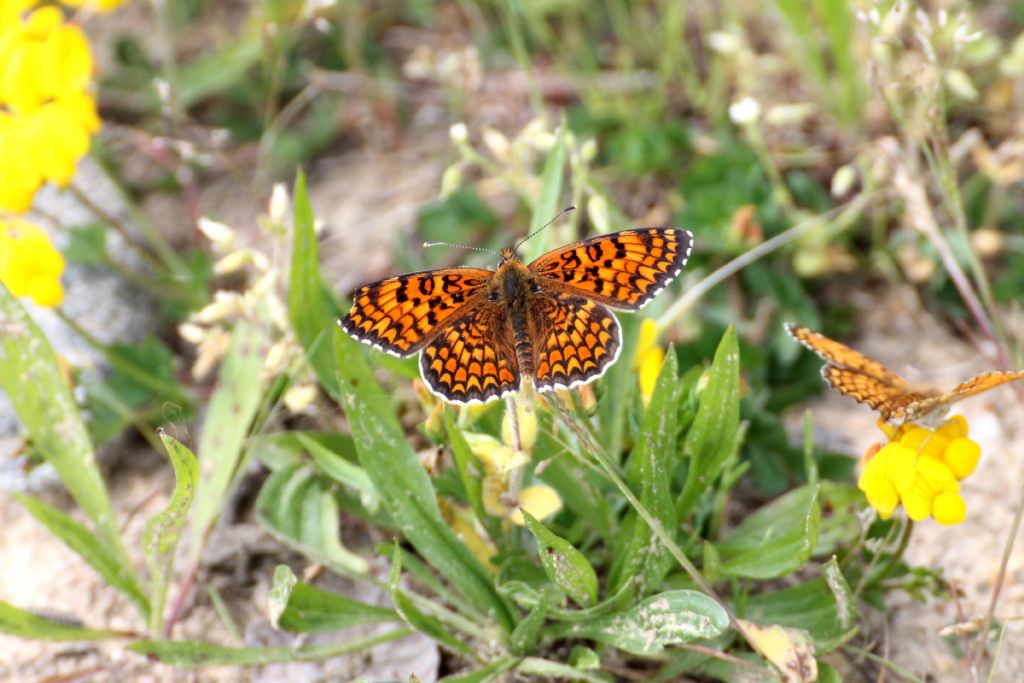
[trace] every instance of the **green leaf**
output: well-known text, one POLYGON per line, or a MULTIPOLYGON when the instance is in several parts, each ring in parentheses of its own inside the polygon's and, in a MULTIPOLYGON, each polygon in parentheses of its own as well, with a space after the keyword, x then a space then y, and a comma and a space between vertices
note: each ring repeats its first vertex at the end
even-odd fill
MULTIPOLYGON (((557 130, 554 144, 547 157, 540 177, 541 187, 540 194, 533 208, 528 235, 533 234, 553 218, 562 207, 559 203, 562 192, 566 159, 566 136, 568 127, 564 120, 557 130)), ((566 239, 557 241, 559 231, 553 230, 546 235, 542 234, 536 239, 528 241, 523 245, 524 261, 528 263, 558 244, 573 241, 566 239)))
POLYGON ((92 531, 61 511, 40 500, 14 492, 15 499, 52 534, 63 542, 91 566, 103 579, 107 584, 123 593, 135 604, 143 618, 148 620, 150 612, 150 604, 134 572, 120 563, 109 547, 97 537, 92 531))
POLYGON ((254 666, 285 662, 315 661, 360 651, 382 643, 407 637, 415 632, 404 627, 380 634, 334 643, 328 643, 297 648, 283 647, 230 647, 199 641, 150 640, 134 643, 127 648, 144 656, 151 656, 169 665, 189 669, 210 666, 254 666))
POLYGON ((142 540, 150 575, 150 588, 152 608, 150 619, 150 631, 155 634, 161 631, 163 623, 163 613, 168 585, 172 579, 175 554, 192 502, 198 480, 198 465, 195 457, 189 449, 172 437, 161 433, 161 439, 168 453, 174 470, 176 482, 172 497, 166 508, 149 519, 145 526, 142 540))
POLYGON ((80 265, 98 265, 104 263, 107 257, 107 227, 101 223, 94 223, 77 227, 68 230, 68 243, 63 252, 68 262, 80 265))
POLYGON ((447 676, 441 680, 441 683, 488 683, 499 680, 502 674, 513 669, 519 660, 512 657, 503 657, 483 667, 468 673, 447 676))
POLYGON ((699 592, 690 590, 679 590, 661 593, 645 599, 632 608, 618 614, 599 617, 585 622, 557 625, 554 630, 560 637, 587 638, 610 645, 630 653, 640 655, 657 654, 666 645, 685 643, 718 636, 729 626, 728 616, 723 608, 710 598, 699 592))
POLYGON ((205 98, 231 91, 234 86, 245 82, 249 77, 251 69, 258 65, 263 55, 264 42, 261 34, 254 32, 219 45, 213 52, 188 61, 177 71, 174 92, 175 99, 182 110, 187 110, 205 98))
POLYGON ((314 561, 322 563, 341 573, 363 576, 369 568, 366 560, 345 548, 339 538, 340 520, 338 505, 332 490, 332 484, 312 467, 301 462, 274 471, 264 484, 256 501, 256 520, 283 542, 295 548, 314 561))
MULTIPOLYGON (((677 378, 677 357, 670 347, 660 371, 630 459, 627 479, 631 489, 640 491, 640 501, 670 534, 677 527, 673 496, 670 487, 676 462, 679 406, 685 386, 677 378)), ((674 563, 674 559, 643 519, 632 511, 626 525, 633 531, 623 535, 625 541, 620 546, 609 582, 609 591, 614 591, 631 581, 640 596, 655 590, 674 563)))
POLYGON ((721 559, 720 571, 722 575, 764 579, 779 577, 793 572, 808 560, 817 542, 820 513, 818 502, 818 487, 806 485, 788 493, 750 515, 726 536, 715 544, 721 559))
POLYGON ((95 451, 52 347, 32 318, 4 286, 0 286, 0 386, 9 398, 21 422, 31 437, 34 446, 55 469, 71 496, 93 523, 101 539, 124 572, 131 572, 131 564, 123 546, 118 525, 97 462, 95 451))
POLYGON ((605 374, 601 382, 601 393, 598 403, 597 422, 600 430, 601 442, 605 447, 605 451, 614 458, 618 459, 626 441, 626 430, 632 397, 637 385, 635 372, 632 365, 627 359, 635 358, 639 334, 640 322, 637 316, 623 316, 618 318, 622 334, 622 350, 620 354, 620 362, 615 363, 605 374))
POLYGON ((318 467, 328 476, 335 481, 351 488, 360 494, 360 501, 370 514, 375 514, 379 506, 379 495, 374 487, 372 482, 364 469, 356 465, 313 438, 301 432, 295 432, 296 439, 309 454, 318 467))
POLYGON ((490 574, 443 521, 436 500, 436 493, 423 467, 410 446, 401 425, 389 404, 390 396, 380 386, 354 340, 335 327, 334 337, 343 407, 348 418, 361 463, 381 496, 384 507, 405 537, 430 564, 484 611, 490 613, 502 630, 508 632, 513 624, 508 607, 496 591, 490 574))
POLYGON ((537 603, 524 618, 520 621, 512 632, 509 639, 509 648, 515 654, 523 655, 532 651, 537 643, 541 628, 545 622, 547 615, 553 604, 561 599, 562 593, 548 584, 547 590, 543 590, 537 603))
POLYGON ((340 401, 340 396, 334 357, 330 343, 332 331, 335 327, 336 310, 326 295, 321 278, 313 212, 310 203, 304 174, 300 171, 297 176, 294 191, 294 238, 288 298, 289 316, 297 338, 320 383, 331 396, 340 401))
POLYGON ((0 632, 23 638, 52 641, 84 641, 123 637, 130 634, 111 630, 88 628, 44 617, 16 607, 0 600, 0 632))
POLYGON ((478 660, 479 656, 474 650, 451 634, 439 620, 421 611, 407 594, 401 590, 400 584, 402 561, 402 554, 397 543, 394 547, 388 585, 392 601, 399 615, 408 625, 432 639, 440 645, 478 660))
POLYGON ((563 590, 578 604, 583 607, 589 607, 597 604, 598 592, 598 583, 596 573, 584 555, 575 548, 567 541, 549 530, 526 510, 522 510, 527 528, 537 541, 541 563, 549 579, 563 590))
POLYGON ((608 678, 598 673, 592 673, 555 661, 533 657, 525 657, 516 668, 517 672, 524 674, 533 680, 583 681, 587 683, 606 683, 608 678))
POLYGON ((234 330, 230 348, 220 368, 217 386, 210 400, 199 443, 202 476, 199 481, 191 524, 193 543, 191 548, 193 565, 204 546, 202 542, 221 510, 224 498, 233 482, 242 458, 244 441, 262 398, 260 379, 268 344, 262 324, 239 323, 234 330))
POLYGON ((727 459, 738 447, 740 385, 739 380, 740 358, 735 330, 730 326, 726 331, 716 351, 708 376, 708 382, 701 396, 697 414, 686 436, 685 450, 690 459, 685 486, 676 507, 678 519, 684 519, 698 498, 713 485, 727 459))
POLYGON ((285 565, 278 565, 275 571, 269 602, 269 612, 273 626, 280 630, 298 633, 308 633, 342 629, 357 625, 399 621, 400 617, 395 610, 366 604, 340 594, 318 588, 298 581, 291 569, 285 565))

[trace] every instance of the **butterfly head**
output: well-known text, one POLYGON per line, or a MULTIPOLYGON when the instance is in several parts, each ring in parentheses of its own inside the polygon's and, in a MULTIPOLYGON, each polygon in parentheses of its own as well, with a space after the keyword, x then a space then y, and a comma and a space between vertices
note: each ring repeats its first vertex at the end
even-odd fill
POLYGON ((520 262, 521 260, 517 252, 515 247, 507 247, 500 250, 500 260, 498 264, 499 268, 511 262, 520 262))

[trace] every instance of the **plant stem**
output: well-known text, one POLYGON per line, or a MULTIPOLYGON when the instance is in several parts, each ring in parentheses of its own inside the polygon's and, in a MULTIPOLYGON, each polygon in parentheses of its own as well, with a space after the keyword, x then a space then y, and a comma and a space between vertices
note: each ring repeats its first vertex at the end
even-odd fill
POLYGON ((659 336, 672 326, 685 313, 708 291, 749 265, 786 244, 797 237, 822 224, 834 220, 846 220, 859 213, 870 200, 876 197, 876 193, 860 194, 848 202, 823 213, 803 221, 742 254, 724 265, 687 290, 674 304, 659 317, 656 330, 659 336))

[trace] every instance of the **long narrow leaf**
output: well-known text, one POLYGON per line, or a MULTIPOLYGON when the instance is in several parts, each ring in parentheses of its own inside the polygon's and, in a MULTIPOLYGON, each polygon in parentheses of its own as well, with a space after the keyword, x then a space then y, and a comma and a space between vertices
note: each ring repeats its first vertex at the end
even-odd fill
POLYGON ((304 174, 300 171, 296 179, 294 193, 294 235, 288 301, 290 319, 297 338, 321 384, 330 395, 338 399, 340 395, 335 367, 335 359, 329 343, 336 313, 326 295, 321 278, 313 212, 310 203, 304 174))
POLYGON ((131 564, 125 551, 106 487, 99 471, 93 446, 52 347, 37 325, 18 301, 0 283, 0 386, 9 398, 18 416, 39 452, 54 467, 71 496, 89 518, 124 572, 131 572, 131 564))
POLYGON ((233 330, 231 346, 220 369, 217 387, 210 401, 199 444, 201 475, 197 489, 194 513, 191 522, 192 536, 196 541, 192 546, 192 563, 196 562, 203 547, 202 542, 222 508, 223 501, 233 481, 242 457, 244 441, 261 400, 260 375, 264 363, 266 338, 262 325, 241 323, 233 330))
POLYGON ((512 620, 507 606, 495 589, 492 577, 443 521, 436 500, 436 493, 428 476, 406 439, 402 428, 390 404, 390 396, 380 387, 355 341, 336 328, 334 342, 338 356, 339 382, 345 409, 361 463, 380 494, 385 508, 410 543, 443 575, 469 598, 487 612, 506 633, 511 629, 512 620))
POLYGON ((690 460, 686 483, 677 505, 677 513, 682 520, 700 495, 712 485, 720 473, 725 461, 738 448, 739 409, 740 391, 739 376, 740 358, 735 330, 730 326, 723 336, 716 351, 708 376, 708 382, 701 396, 697 414, 687 434, 685 448, 690 460))
POLYGON ((123 637, 128 634, 110 630, 89 628, 44 617, 16 607, 4 601, 0 601, 0 632, 19 637, 37 640, 60 641, 84 641, 123 637))

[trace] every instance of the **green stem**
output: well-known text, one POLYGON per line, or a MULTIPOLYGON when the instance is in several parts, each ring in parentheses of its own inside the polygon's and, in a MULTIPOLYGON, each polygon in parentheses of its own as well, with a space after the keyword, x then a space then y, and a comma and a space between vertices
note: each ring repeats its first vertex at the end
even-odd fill
POLYGON ((833 220, 842 221, 850 220, 864 208, 868 201, 876 197, 875 193, 859 195, 848 202, 823 213, 803 221, 785 231, 747 251, 721 267, 687 290, 675 303, 660 316, 657 322, 657 331, 659 336, 672 326, 680 318, 708 291, 744 268, 812 229, 833 220))

